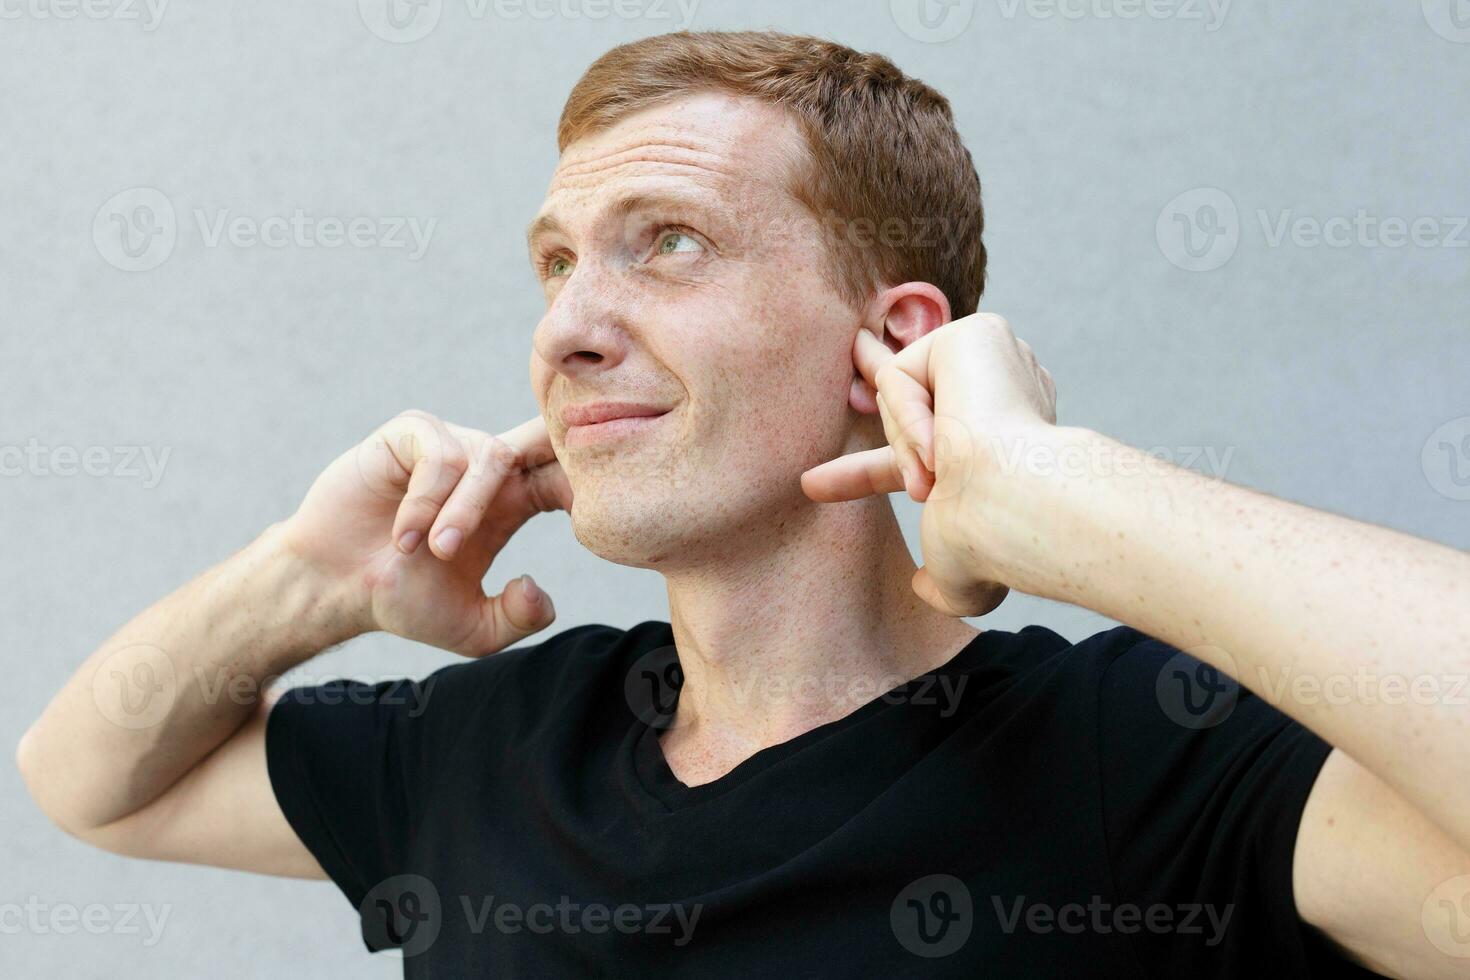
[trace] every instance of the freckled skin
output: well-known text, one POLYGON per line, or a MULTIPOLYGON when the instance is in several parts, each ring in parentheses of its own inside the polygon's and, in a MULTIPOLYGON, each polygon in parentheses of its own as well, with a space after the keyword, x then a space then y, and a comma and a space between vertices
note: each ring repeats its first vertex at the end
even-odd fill
POLYGON ((541 280, 549 306, 535 333, 530 379, 574 494, 572 527, 580 543, 610 562, 668 570, 754 550, 815 510, 798 485, 802 470, 852 449, 881 444, 881 427, 848 407, 846 394, 853 375, 851 348, 860 315, 843 302, 830 278, 820 223, 788 191, 792 147, 802 146, 797 126, 783 111, 754 101, 710 92, 644 111, 566 147, 540 213, 554 216, 559 227, 532 241, 533 255, 561 255, 565 264, 541 280), (607 445, 567 447, 559 414, 564 405, 598 400, 635 400, 676 407, 657 429, 607 445), (661 194, 690 197, 680 206, 647 205, 624 215, 616 205, 629 196, 661 194), (657 254, 658 234, 669 225, 685 251, 657 254))

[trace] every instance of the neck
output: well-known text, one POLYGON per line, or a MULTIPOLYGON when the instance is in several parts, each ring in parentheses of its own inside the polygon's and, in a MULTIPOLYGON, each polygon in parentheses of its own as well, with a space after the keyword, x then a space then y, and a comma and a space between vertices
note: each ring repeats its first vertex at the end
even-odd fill
POLYGON ((894 687, 945 663, 980 632, 964 622, 934 610, 915 595, 909 583, 916 568, 887 498, 873 497, 847 503, 806 507, 751 534, 724 537, 744 544, 714 560, 665 571, 674 637, 684 677, 673 725, 660 736, 666 759, 678 778, 691 785, 717 778, 754 753, 842 717, 894 687))

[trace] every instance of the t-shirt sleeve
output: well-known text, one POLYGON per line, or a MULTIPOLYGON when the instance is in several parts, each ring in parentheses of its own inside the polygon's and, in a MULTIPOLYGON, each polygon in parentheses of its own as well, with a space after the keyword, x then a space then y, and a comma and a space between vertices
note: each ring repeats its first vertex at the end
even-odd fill
POLYGON ((273 791, 287 820, 327 874, 363 916, 363 939, 371 951, 395 944, 384 941, 385 931, 369 921, 368 895, 389 879, 403 874, 407 846, 412 837, 415 814, 409 803, 421 792, 414 782, 427 751, 423 715, 435 674, 427 682, 403 679, 371 684, 349 680, 335 680, 315 686, 298 687, 285 692, 271 710, 266 729, 267 766, 273 791))
POLYGON ((1305 803, 1332 746, 1238 683, 1186 653, 1136 631, 1122 627, 1098 638, 1115 646, 1099 683, 1098 743, 1104 830, 1118 899, 1139 908, 1132 940, 1148 976, 1373 976, 1336 956, 1316 930, 1302 922, 1296 910, 1292 880, 1294 847, 1305 803))

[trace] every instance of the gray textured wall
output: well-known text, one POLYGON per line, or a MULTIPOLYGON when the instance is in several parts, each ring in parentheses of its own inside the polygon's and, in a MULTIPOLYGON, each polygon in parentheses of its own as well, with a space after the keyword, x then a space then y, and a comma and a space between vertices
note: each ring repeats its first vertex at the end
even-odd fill
MULTIPOLYGON (((81 659, 132 613, 230 553, 291 509, 324 463, 398 410, 416 406, 487 430, 507 427, 535 411, 526 370, 540 303, 520 238, 553 170, 555 114, 582 67, 618 41, 676 28, 780 27, 884 52, 949 95, 986 186, 993 274, 984 306, 1005 313, 1058 378, 1061 417, 1183 460, 1208 447, 1197 463, 1255 488, 1470 548, 1470 126, 1470 4, 1462 0, 1055 0, 963 0, 918 19, 913 0, 789 3, 710 0, 432 0, 400 30, 384 19, 385 0, 211 2, 0 0, 0 541, 0 657, 11 694, 0 701, 0 740, 10 746, 81 659), (262 228, 299 210, 310 220, 367 218, 370 238, 396 218, 417 222, 427 248, 375 239, 363 247, 244 244, 211 236, 222 216, 262 228), (165 232, 123 250, 118 221, 165 232)), ((121 859, 89 850, 53 829, 31 805, 12 766, 0 766, 0 962, 6 975, 197 975, 396 976, 397 963, 361 951, 351 908, 332 887, 121 859), (155 937, 145 914, 168 917, 155 937)), ((528 570, 557 597, 559 630, 592 620, 624 625, 668 613, 660 578, 589 556, 555 514, 531 523, 492 571, 492 585, 528 570)), ((314 674, 421 675, 449 656, 389 638, 369 637, 310 665, 314 674)), ((1040 621, 1075 639, 1111 624, 1087 612, 1014 596, 988 623, 1005 629, 1040 621)), ((901 501, 906 527, 916 530, 917 507, 901 501)))

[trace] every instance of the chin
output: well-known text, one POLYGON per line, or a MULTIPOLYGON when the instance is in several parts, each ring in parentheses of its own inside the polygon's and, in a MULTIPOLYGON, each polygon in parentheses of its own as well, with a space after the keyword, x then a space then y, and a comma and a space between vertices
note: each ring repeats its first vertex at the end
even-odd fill
POLYGON ((592 490, 576 489, 570 514, 573 535, 585 548, 607 561, 631 567, 658 568, 683 545, 689 544, 689 525, 694 517, 681 501, 642 488, 615 491, 605 483, 592 490))

